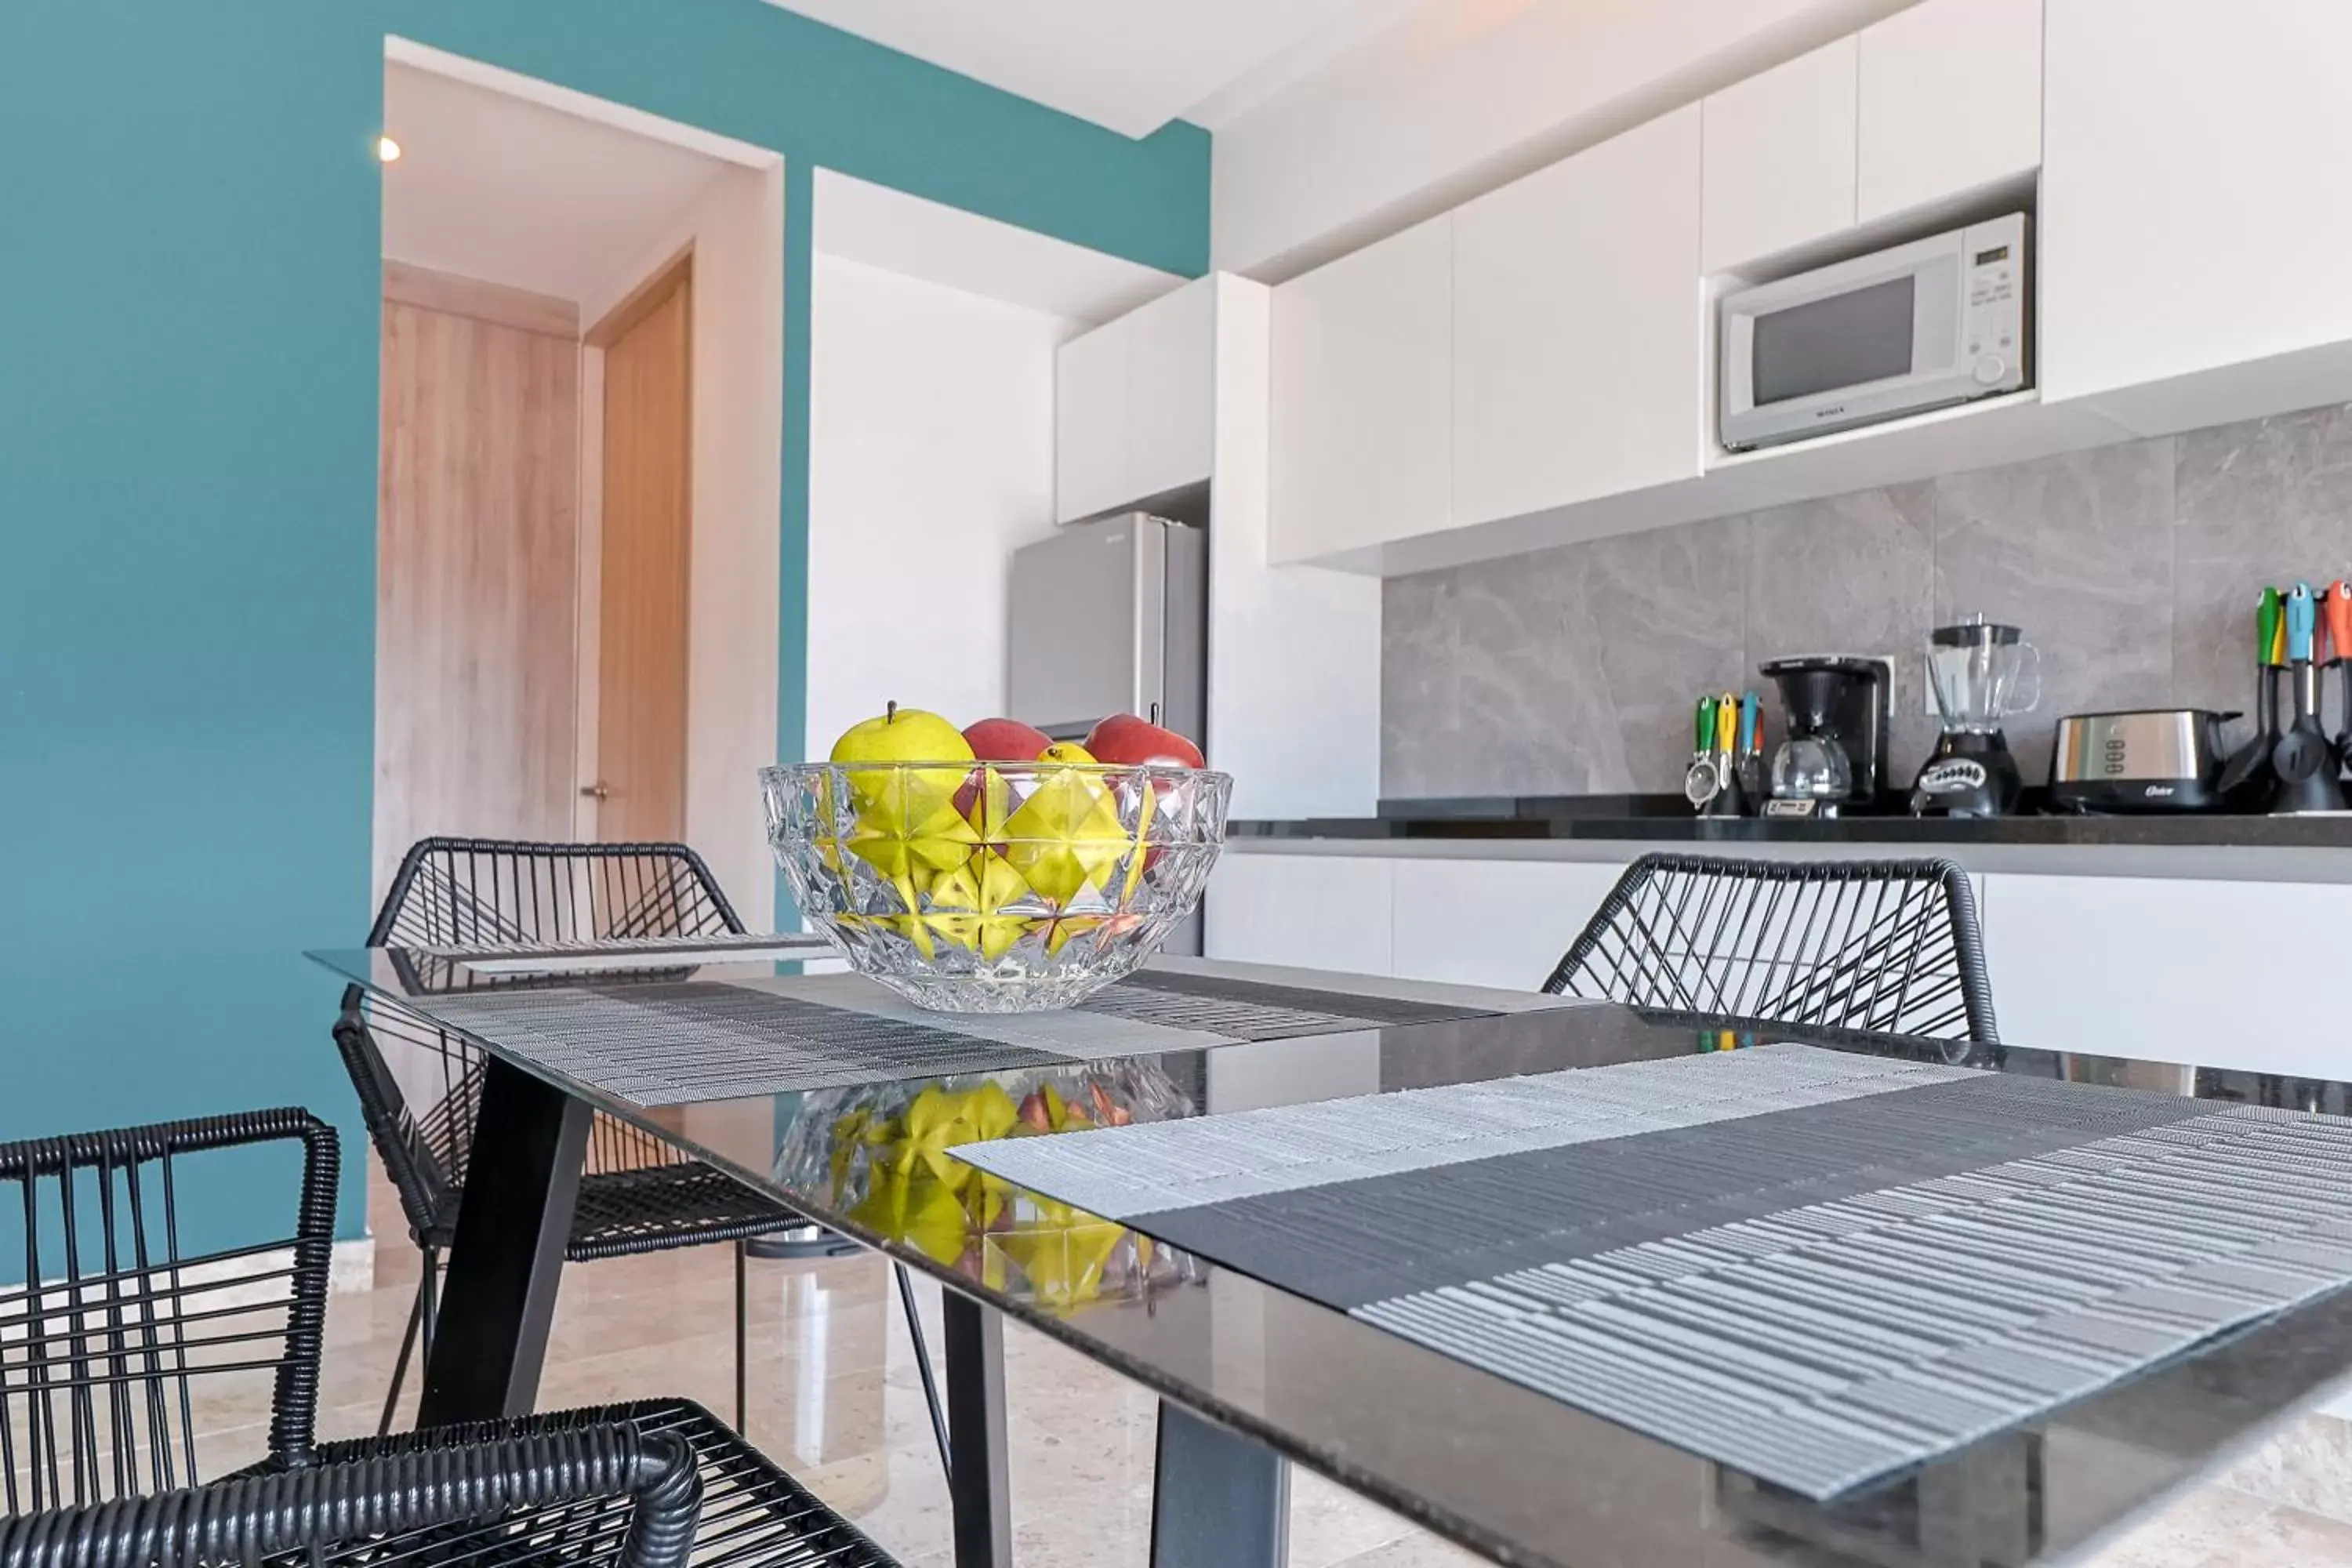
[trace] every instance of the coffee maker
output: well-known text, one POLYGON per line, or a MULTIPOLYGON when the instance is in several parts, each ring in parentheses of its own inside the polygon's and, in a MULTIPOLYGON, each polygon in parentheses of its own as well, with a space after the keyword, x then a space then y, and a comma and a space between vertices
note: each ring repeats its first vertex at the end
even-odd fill
POLYGON ((1988 623, 1980 614, 1960 623, 1935 628, 1928 637, 1926 666, 1944 726, 1936 749, 1916 777, 1909 805, 1914 816, 1990 818, 2013 811, 2021 792, 2021 777, 2001 728, 2004 719, 2031 711, 2039 699, 2039 654, 2014 626, 1988 623))
POLYGON ((1764 816, 1834 817, 1843 812, 1871 812, 1884 805, 1891 684, 1889 666, 1884 659, 1847 655, 1821 655, 1782 658, 1762 664, 1759 672, 1779 683, 1787 718, 1787 736, 1773 756, 1769 798, 1762 808, 1764 816))

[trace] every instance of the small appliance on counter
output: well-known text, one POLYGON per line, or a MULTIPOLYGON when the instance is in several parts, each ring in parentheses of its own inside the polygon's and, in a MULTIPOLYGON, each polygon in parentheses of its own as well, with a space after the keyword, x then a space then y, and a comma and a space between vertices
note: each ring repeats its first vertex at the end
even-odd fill
POLYGON ((1881 808, 1885 784, 1892 672, 1885 659, 1847 655, 1819 655, 1782 658, 1762 664, 1759 672, 1779 683, 1787 719, 1787 736, 1772 756, 1769 796, 1760 809, 1768 816, 1834 817, 1844 812, 1869 812, 1881 808))
POLYGON ((1734 451, 1791 441, 2022 389, 2029 384, 2029 219, 2014 214, 1727 295, 1720 302, 1720 441, 1734 451))
POLYGON ((2221 727, 2238 713, 2183 708, 2067 715, 2058 720, 2050 780, 2051 802, 2055 808, 2087 814, 2215 810, 2223 805, 2221 727))
POLYGON ((2002 731, 2004 720, 2032 711, 2039 700, 2039 655, 2016 626, 1988 622, 1981 616, 1930 631, 1926 663, 1944 728, 1936 747, 1915 781, 1909 806, 1914 816, 1981 818, 2007 815, 2015 808, 2022 786, 2020 771, 2002 731))

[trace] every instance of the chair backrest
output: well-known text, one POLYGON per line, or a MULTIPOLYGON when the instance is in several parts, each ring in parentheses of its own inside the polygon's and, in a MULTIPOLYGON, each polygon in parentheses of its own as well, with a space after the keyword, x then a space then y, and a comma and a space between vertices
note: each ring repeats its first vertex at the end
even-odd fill
MULTIPOLYGON (((287 1464, 307 1463, 312 1451, 337 1193, 338 1149, 333 1129, 301 1110, 278 1110, 0 1145, 0 1263, 17 1281, 0 1287, 0 1494, 9 1513, 73 1507, 194 1484, 200 1480, 194 1402, 199 1379, 209 1406, 258 1405, 266 1379, 268 1455, 287 1464), (299 1156, 302 1175, 289 1229, 249 1200, 250 1168, 270 1144, 299 1156)), ((223 1469, 262 1457, 212 1452, 223 1469)))
POLYGON ((1744 1025, 1805 1025, 1993 1045, 1998 1037, 1970 884, 1957 864, 1943 859, 1785 861, 1653 853, 1631 865, 1543 986, 1547 993, 1591 997, 1744 1025))
MULTIPOLYGON (((369 934, 368 946, 460 947, 741 933, 744 926, 699 856, 678 844, 576 844, 433 837, 418 841, 406 852, 369 934)), ((370 1136, 415 1237, 425 1245, 446 1245, 453 1229, 480 1099, 482 1064, 478 1050, 413 1011, 348 988, 334 1037, 358 1094, 370 1136), (404 1046, 412 1086, 404 1090, 383 1047, 394 1039, 404 1046)), ((592 1136, 590 1169, 625 1169, 684 1158, 654 1140, 600 1115, 592 1136)))

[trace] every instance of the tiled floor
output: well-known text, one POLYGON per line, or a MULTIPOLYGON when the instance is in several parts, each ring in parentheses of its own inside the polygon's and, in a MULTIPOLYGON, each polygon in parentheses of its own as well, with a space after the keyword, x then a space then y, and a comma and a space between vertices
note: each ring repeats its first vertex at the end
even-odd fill
MULTIPOLYGON (((753 1264, 750 1436, 909 1565, 942 1568, 950 1562, 948 1501, 908 1341, 881 1261, 864 1257, 816 1264, 753 1264)), ((1009 1325, 1006 1333, 1016 1555, 1021 1568, 1146 1563, 1155 1404, 1150 1395, 1041 1337, 1009 1325)), ((543 1408, 658 1394, 688 1394, 726 1415, 732 1408, 731 1265, 728 1248, 709 1248, 575 1267, 567 1272, 542 1386, 543 1408)), ((2341 1423, 2314 1424, 2240 1467, 2230 1480, 2190 1496, 2091 1560, 2096 1568, 2352 1568, 2352 1526, 2315 1510, 2352 1513, 2352 1449, 2341 1423)), ((417 1275, 414 1249, 393 1238, 380 1248, 375 1289, 333 1299, 321 1422, 327 1436, 372 1431, 417 1275)), ((1294 1477, 1291 1563, 1297 1568, 1441 1568, 1475 1560, 1313 1476, 1294 1477)), ((220 1456, 258 1445, 268 1394, 261 1388, 211 1413, 220 1456)), ((919 1286, 928 1313, 936 1313, 937 1290, 919 1286)), ((378 1233, 399 1237, 398 1223, 387 1215, 378 1233)))

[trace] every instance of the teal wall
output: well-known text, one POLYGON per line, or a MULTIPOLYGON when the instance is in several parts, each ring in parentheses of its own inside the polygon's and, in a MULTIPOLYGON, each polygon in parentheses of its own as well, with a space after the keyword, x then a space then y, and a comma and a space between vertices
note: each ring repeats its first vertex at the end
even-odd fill
POLYGON ((393 33, 782 152, 787 159, 787 343, 781 730, 788 751, 803 727, 810 169, 820 164, 1186 275, 1207 265, 1208 138, 1181 124, 1137 142, 750 0, 9 0, 0 6, 0 1138, 268 1104, 305 1103, 339 1121, 349 1157, 343 1231, 357 1234, 361 1131, 327 1035, 338 989, 298 953, 357 942, 368 922, 380 182, 369 148, 380 112, 383 37, 393 33))

